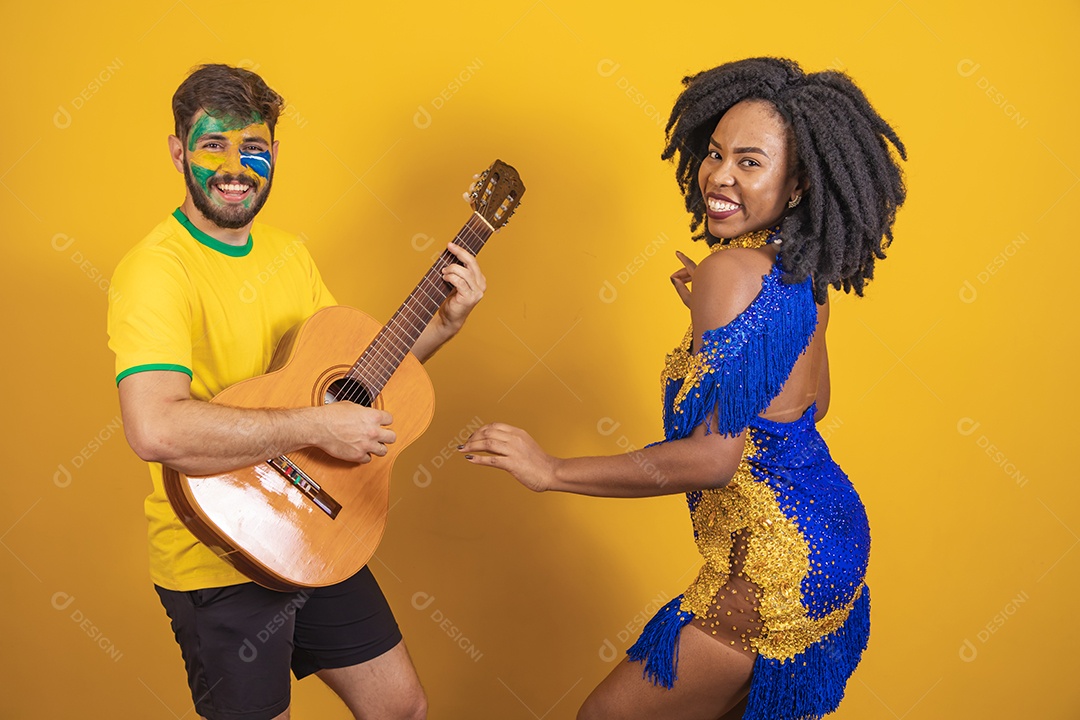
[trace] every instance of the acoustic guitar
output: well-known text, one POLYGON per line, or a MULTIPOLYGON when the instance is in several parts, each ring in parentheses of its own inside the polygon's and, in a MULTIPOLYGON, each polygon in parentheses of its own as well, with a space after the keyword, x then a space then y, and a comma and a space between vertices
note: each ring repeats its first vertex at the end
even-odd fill
MULTIPOLYGON (((391 412, 396 439, 386 455, 361 464, 339 460, 317 448, 305 448, 246 467, 214 475, 189 476, 165 466, 164 487, 173 509, 193 534, 250 579, 272 590, 327 586, 348 579, 370 561, 385 531, 391 470, 396 456, 426 429, 433 415, 434 394, 427 374, 410 350, 452 289, 441 277, 442 268, 458 260, 446 249, 384 327, 353 307, 337 306, 322 309, 286 333, 276 349, 268 373, 230 386, 211 399, 213 404, 246 408, 294 408, 338 402, 353 402, 391 412)), ((515 169, 497 159, 473 185, 471 196, 474 211, 453 242, 477 255, 493 232, 505 225, 525 190, 515 169)))

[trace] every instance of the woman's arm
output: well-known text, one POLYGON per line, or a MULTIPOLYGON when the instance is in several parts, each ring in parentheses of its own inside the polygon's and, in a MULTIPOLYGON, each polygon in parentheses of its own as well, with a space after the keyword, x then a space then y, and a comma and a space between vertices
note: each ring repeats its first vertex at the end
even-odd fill
MULTIPOLYGON (((690 436, 622 455, 563 459, 548 455, 525 430, 500 423, 493 423, 480 428, 460 449, 471 463, 506 470, 527 487, 538 492, 552 490, 587 495, 615 497, 638 497, 663 495, 724 486, 729 482, 739 466, 745 447, 745 431, 733 437, 705 432, 704 426, 697 427, 690 436)), ((679 291, 681 297, 689 300, 696 344, 700 346, 702 332, 728 323, 748 306, 760 290, 762 276, 768 272, 774 255, 754 250, 729 250, 708 257, 693 270, 693 293, 679 291)))
POLYGON ((616 456, 559 458, 549 455, 522 429, 500 423, 492 423, 477 430, 460 449, 470 463, 505 470, 528 488, 537 492, 554 491, 605 497, 648 497, 721 487, 730 481, 740 463, 745 443, 745 432, 733 438, 706 432, 699 426, 691 436, 616 456))

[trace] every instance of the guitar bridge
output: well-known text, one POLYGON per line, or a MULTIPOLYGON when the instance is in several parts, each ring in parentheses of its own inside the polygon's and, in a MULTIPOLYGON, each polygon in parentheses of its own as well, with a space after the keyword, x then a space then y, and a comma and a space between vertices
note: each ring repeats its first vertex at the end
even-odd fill
POLYGON ((289 458, 283 455, 265 461, 299 490, 312 502, 323 511, 332 519, 336 518, 342 507, 339 503, 335 500, 289 458))

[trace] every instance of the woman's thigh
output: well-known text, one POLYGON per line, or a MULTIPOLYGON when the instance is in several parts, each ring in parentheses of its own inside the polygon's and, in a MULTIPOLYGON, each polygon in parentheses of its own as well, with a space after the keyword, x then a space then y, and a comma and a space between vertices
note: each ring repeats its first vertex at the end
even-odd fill
POLYGON ((659 717, 672 720, 718 720, 741 703, 748 694, 754 659, 717 641, 692 624, 681 630, 678 653, 678 677, 672 690, 657 686, 643 676, 641 663, 624 660, 598 685, 584 703, 578 715, 579 720, 617 719, 621 720, 652 719, 659 717))

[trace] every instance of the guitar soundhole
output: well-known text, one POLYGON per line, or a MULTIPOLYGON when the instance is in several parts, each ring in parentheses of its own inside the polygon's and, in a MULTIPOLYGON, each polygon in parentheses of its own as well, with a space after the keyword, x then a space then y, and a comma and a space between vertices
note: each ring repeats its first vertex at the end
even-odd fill
POLYGON ((324 399, 324 405, 340 401, 347 401, 366 406, 371 406, 372 399, 368 389, 358 381, 346 377, 334 381, 327 389, 324 399))

